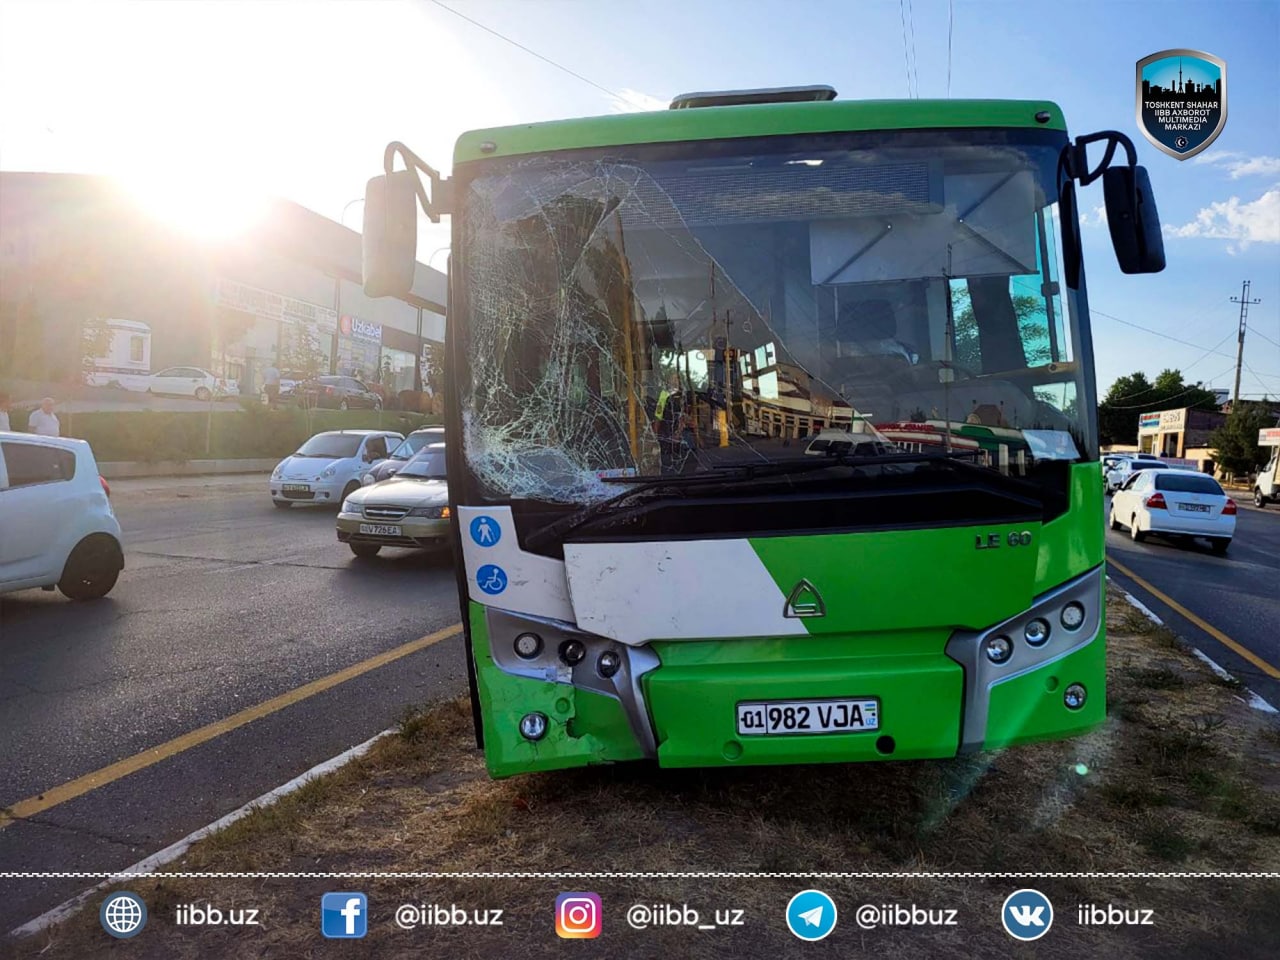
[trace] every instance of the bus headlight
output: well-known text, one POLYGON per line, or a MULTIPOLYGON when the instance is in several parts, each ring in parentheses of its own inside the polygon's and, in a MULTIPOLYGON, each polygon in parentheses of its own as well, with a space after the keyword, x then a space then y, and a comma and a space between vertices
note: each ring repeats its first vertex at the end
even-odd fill
POLYGON ((575 666, 585 658, 587 651, 586 645, 582 641, 575 639, 570 639, 561 644, 559 651, 559 655, 562 661, 569 666, 575 666))
POLYGON ((597 661, 597 670, 600 676, 605 679, 610 678, 616 674, 620 668, 621 664, 621 658, 618 653, 611 651, 606 651, 601 653, 597 661))
POLYGON ((990 661, 997 664, 1002 664, 1009 660, 1013 651, 1012 641, 1008 637, 1001 635, 996 635, 987 639, 984 645, 984 653, 990 661))
POLYGON ((1048 641, 1050 633, 1050 627, 1047 621, 1041 618, 1037 618, 1028 622, 1024 630, 1024 636, 1027 643, 1033 647, 1040 647, 1048 641))
POLYGON ((1060 617, 1060 621, 1063 627, 1070 631, 1078 630, 1084 622, 1086 615, 1084 605, 1076 601, 1072 601, 1063 608, 1060 617))
POLYGON ((536 658, 542 650, 543 642, 538 633, 526 632, 518 635, 515 640, 514 647, 516 654, 523 659, 530 660, 536 658))
POLYGON ((521 734, 526 740, 537 741, 545 736, 547 729, 547 717, 541 713, 535 712, 527 714, 520 719, 519 729, 521 734))
POLYGON ((1079 683, 1073 683, 1068 686, 1064 692, 1064 704, 1068 709, 1075 710, 1079 710, 1084 706, 1087 699, 1087 691, 1084 685, 1079 683))

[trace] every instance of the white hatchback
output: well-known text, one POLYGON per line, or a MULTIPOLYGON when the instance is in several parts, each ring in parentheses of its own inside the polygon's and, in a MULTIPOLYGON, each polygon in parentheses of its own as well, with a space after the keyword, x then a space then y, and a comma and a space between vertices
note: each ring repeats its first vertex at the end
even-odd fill
POLYGON ((1112 531, 1127 526, 1134 541, 1143 541, 1149 533, 1183 537, 1201 537, 1209 540, 1215 552, 1225 554, 1234 535, 1237 516, 1237 505, 1211 476, 1184 470, 1163 469, 1142 471, 1134 475, 1112 498, 1109 521, 1112 531))
POLYGON ((113 589, 124 563, 120 527, 109 501, 109 487, 99 474, 90 445, 82 440, 38 436, 26 433, 0 432, 0 555, 0 594, 37 587, 51 590, 55 587, 72 600, 98 599, 113 589))
POLYGON ((288 508, 294 503, 317 503, 338 506, 352 493, 361 488, 360 477, 374 462, 385 459, 404 439, 401 433, 375 430, 343 430, 319 433, 309 439, 293 454, 280 462, 271 475, 269 489, 273 504, 279 508, 288 508))

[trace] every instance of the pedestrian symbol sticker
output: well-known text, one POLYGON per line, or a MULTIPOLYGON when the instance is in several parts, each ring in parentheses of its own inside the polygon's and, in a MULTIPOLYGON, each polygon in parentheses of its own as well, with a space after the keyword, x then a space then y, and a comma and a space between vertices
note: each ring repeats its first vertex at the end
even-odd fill
POLYGON ((477 573, 477 583, 480 589, 490 595, 497 595, 504 591, 507 585, 507 576, 501 568, 493 564, 487 564, 480 567, 477 573))
POLYGON ((501 529, 495 520, 488 516, 483 515, 474 519, 470 525, 470 531, 474 542, 483 547, 489 547, 497 544, 501 535, 501 529))

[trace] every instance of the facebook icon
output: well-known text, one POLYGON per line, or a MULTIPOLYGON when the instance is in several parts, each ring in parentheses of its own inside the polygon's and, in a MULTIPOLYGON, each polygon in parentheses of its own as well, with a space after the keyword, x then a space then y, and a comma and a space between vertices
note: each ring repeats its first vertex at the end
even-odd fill
POLYGON ((333 892, 323 895, 321 905, 321 920, 322 934, 327 938, 363 938, 367 932, 367 896, 361 893, 333 892))

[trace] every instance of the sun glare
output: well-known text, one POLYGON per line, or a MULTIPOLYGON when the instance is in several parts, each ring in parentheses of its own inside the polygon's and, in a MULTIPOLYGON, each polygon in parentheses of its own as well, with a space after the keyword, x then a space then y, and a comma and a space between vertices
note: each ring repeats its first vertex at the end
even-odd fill
POLYGON ((231 239, 245 232, 263 219, 268 209, 268 199, 249 185, 228 180, 169 171, 156 174, 137 174, 121 179, 124 187, 146 213, 185 233, 201 239, 218 240, 231 239))

